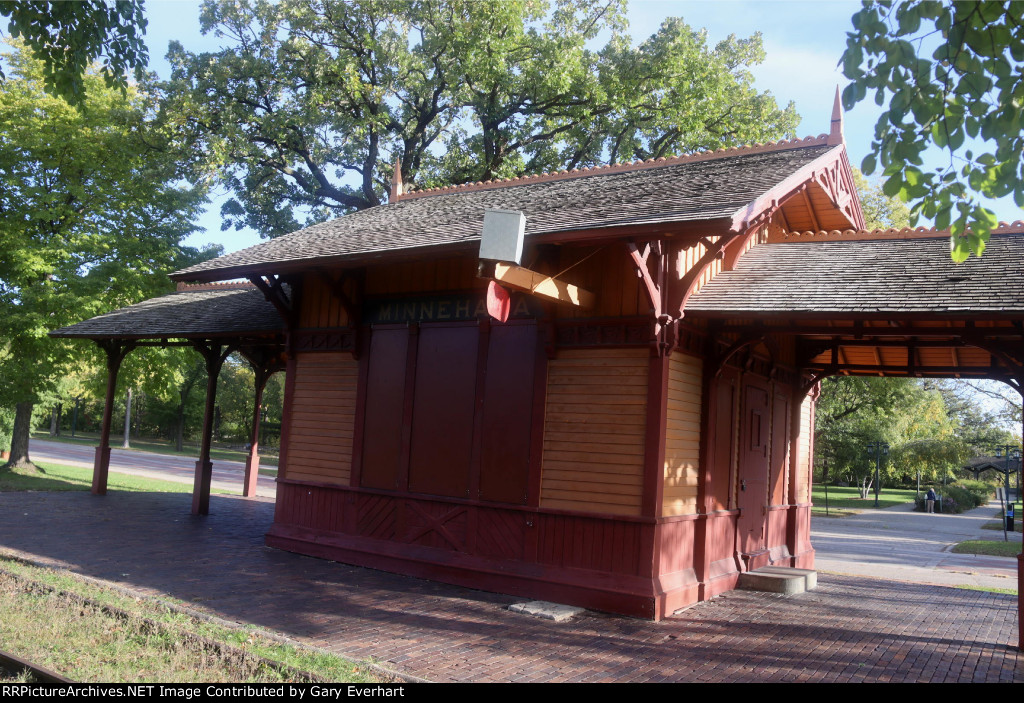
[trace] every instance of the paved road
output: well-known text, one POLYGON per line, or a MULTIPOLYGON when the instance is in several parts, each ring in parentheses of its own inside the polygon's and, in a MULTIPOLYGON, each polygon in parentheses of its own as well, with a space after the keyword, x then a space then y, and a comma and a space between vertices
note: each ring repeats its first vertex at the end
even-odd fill
MULTIPOLYGON (((111 452, 110 470, 117 472, 183 483, 190 485, 194 482, 195 458, 113 448, 111 452)), ((95 447, 89 444, 76 444, 33 439, 30 442, 30 455, 35 461, 57 463, 88 468, 93 467, 95 447)), ((246 465, 242 462, 214 460, 212 487, 240 494, 246 465)), ((276 485, 272 477, 261 476, 258 483, 257 496, 274 497, 276 493, 276 485)))
MULTIPOLYGON (((950 551, 957 542, 974 539, 1003 540, 1003 531, 982 530, 981 525, 995 521, 998 503, 994 503, 959 515, 913 513, 911 504, 878 511, 870 510, 854 516, 842 518, 815 517, 812 521, 812 543, 816 551, 816 566, 819 570, 843 574, 880 577, 923 584, 944 585, 972 585, 1016 589, 1017 559, 957 554, 950 551)), ((1021 534, 1011 534, 1010 539, 1020 544, 1021 534)))

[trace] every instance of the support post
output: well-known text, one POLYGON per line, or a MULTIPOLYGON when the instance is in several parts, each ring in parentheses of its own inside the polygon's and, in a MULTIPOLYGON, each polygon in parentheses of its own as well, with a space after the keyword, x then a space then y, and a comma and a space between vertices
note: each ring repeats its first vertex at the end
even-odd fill
POLYGON ((94 461, 94 468, 91 492, 96 495, 105 495, 107 491, 107 481, 110 457, 110 436, 114 399, 119 369, 127 353, 135 347, 134 343, 127 343, 123 344, 114 340, 98 340, 97 344, 106 352, 108 376, 103 415, 101 425, 100 444, 96 447, 94 461))
POLYGON ((210 492, 212 477, 212 462, 210 458, 214 419, 217 379, 224 360, 232 349, 223 350, 219 344, 206 345, 195 342, 195 347, 204 357, 208 376, 200 454, 195 466, 195 474, 192 505, 192 515, 207 515, 209 511, 210 492))
POLYGON ((262 398, 266 383, 270 375, 266 368, 254 366, 255 384, 254 410, 250 440, 250 448, 246 463, 243 491, 243 497, 254 497, 256 493, 258 480, 260 460, 258 450, 259 439, 260 435, 262 398))

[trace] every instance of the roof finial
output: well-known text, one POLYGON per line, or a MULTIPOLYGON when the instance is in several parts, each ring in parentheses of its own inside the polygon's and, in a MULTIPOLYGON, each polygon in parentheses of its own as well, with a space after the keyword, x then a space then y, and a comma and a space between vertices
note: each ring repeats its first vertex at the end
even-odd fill
POLYGON ((830 129, 827 144, 831 146, 844 143, 843 128, 844 116, 841 101, 840 90, 837 84, 830 129))
POLYGON ((396 158, 395 166, 391 186, 389 202, 395 202, 399 200, 403 194, 403 185, 401 169, 401 160, 396 158))

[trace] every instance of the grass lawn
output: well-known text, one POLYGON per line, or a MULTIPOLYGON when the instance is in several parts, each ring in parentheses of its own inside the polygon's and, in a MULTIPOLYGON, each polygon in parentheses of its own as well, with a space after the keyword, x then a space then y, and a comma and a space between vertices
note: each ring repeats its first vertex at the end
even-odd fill
POLYGON ((251 626, 236 626, 194 617, 178 605, 122 592, 70 574, 36 567, 0 554, 0 649, 52 670, 78 682, 295 682, 324 681, 354 683, 377 683, 390 680, 369 666, 299 645, 286 644, 251 626))
POLYGON ((989 592, 1001 594, 1014 595, 1014 596, 1018 595, 1018 590, 1015 588, 1002 588, 981 586, 969 585, 954 586, 963 590, 969 590, 989 592))
POLYGON ((953 547, 953 552, 960 553, 1006 557, 1015 557, 1021 553, 1021 542, 992 541, 973 540, 959 543, 953 547))
MULTIPOLYGON (((148 440, 132 440, 130 449, 124 451, 137 451, 189 457, 196 458, 199 452, 199 447, 187 444, 185 450, 178 452, 170 441, 148 440)), ((56 437, 51 437, 47 431, 37 431, 32 433, 32 439, 95 446, 99 440, 98 435, 77 433, 75 438, 63 435, 56 437)), ((211 457, 215 459, 244 462, 247 457, 247 452, 239 450, 213 447, 211 451, 211 457)), ((260 456, 261 475, 276 475, 276 468, 271 468, 265 471, 263 467, 276 467, 278 458, 275 449, 275 453, 260 456)), ((116 441, 112 436, 111 441, 113 449, 121 449, 121 440, 116 441)))
MULTIPOLYGON (((874 495, 873 490, 869 495, 868 499, 861 499, 858 487, 838 487, 828 486, 828 503, 830 510, 834 507, 861 510, 874 508, 874 495)), ((916 496, 916 490, 908 490, 881 488, 879 496, 879 508, 885 508, 903 504, 913 502, 916 496)), ((812 499, 816 510, 824 511, 825 503, 825 487, 817 484, 813 486, 812 499)))
MULTIPOLYGON (((0 472, 0 492, 31 491, 90 491, 93 472, 91 468, 75 467, 57 464, 36 464, 44 470, 44 474, 27 474, 18 469, 13 472, 0 472)), ((112 472, 108 473, 108 491, 120 491, 190 493, 193 485, 112 472)), ((232 492, 216 488, 211 488, 212 493, 230 494, 232 492)))

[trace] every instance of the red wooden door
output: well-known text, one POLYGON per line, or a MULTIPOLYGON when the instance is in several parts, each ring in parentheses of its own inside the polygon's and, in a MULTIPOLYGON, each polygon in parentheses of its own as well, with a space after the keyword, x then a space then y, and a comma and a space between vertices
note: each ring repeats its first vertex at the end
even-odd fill
POLYGON ((753 553, 764 549, 767 515, 768 490, 770 413, 770 394, 766 385, 757 380, 745 380, 742 388, 741 425, 739 453, 738 492, 738 506, 740 510, 737 533, 740 551, 744 553, 753 553))

